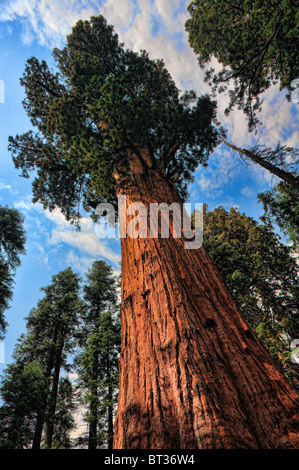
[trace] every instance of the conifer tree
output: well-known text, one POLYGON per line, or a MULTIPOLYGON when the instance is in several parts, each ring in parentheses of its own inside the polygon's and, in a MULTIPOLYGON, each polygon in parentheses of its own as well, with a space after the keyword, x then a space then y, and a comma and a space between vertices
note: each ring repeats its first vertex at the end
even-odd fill
POLYGON ((118 357, 120 346, 120 332, 119 323, 115 317, 109 312, 101 312, 95 325, 90 330, 86 346, 80 357, 80 365, 78 371, 79 376, 78 383, 80 389, 81 401, 87 409, 85 416, 88 426, 88 449, 112 447, 114 431, 114 423, 115 409, 117 401, 118 383, 118 357))
POLYGON ((69 449, 73 447, 73 442, 70 433, 76 429, 75 414, 76 409, 74 388, 69 378, 67 376, 61 378, 59 382, 57 401, 55 410, 52 446, 53 449, 69 449))
POLYGON ((294 251, 298 250, 299 242, 299 186, 294 187, 280 180, 272 189, 259 194, 258 195, 259 202, 262 202, 264 209, 264 215, 262 216, 262 220, 268 223, 272 227, 276 224, 290 240, 292 242, 294 251))
POLYGON ((15 350, 14 361, 8 365, 1 380, 0 394, 4 404, 0 408, 0 448, 4 449, 25 449, 31 447, 34 433, 35 422, 44 405, 46 397, 47 385, 41 366, 37 361, 25 362, 18 357, 18 352, 15 350))
POLYGON ((69 433, 74 427, 74 422, 72 414, 74 407, 71 384, 67 378, 60 379, 61 370, 69 371, 69 355, 77 344, 78 336, 79 319, 82 312, 83 304, 79 296, 79 276, 73 272, 71 268, 67 269, 53 276, 51 284, 41 289, 45 295, 31 311, 26 320, 26 333, 21 336, 15 349, 14 360, 8 367, 4 376, 1 392, 4 402, 1 412, 1 421, 4 431, 1 443, 2 447, 17 448, 40 448, 44 436, 43 447, 68 448, 71 444, 69 433))
MULTIPOLYGON (((186 23, 190 44, 198 58, 200 67, 210 67, 210 59, 215 56, 223 67, 221 71, 216 73, 214 68, 209 68, 206 73, 206 78, 215 94, 224 92, 230 86, 228 93, 230 102, 224 114, 228 114, 236 106, 243 111, 248 118, 248 127, 250 131, 256 129, 259 118, 257 112, 261 110, 262 103, 261 98, 262 93, 279 80, 281 89, 292 90, 292 82, 299 77, 298 61, 296 57, 298 29, 297 10, 293 0, 280 1, 230 2, 225 0, 213 1, 193 0, 188 7, 190 17, 186 23)), ((298 189, 299 185, 298 168, 298 149, 277 143, 274 149, 255 144, 251 149, 243 149, 222 139, 228 147, 238 152, 244 162, 257 164, 278 178, 278 183, 273 192, 267 191, 258 198, 263 202, 267 214, 272 216, 283 230, 292 231, 292 241, 296 238, 297 227, 296 218, 298 211, 298 189)))
POLYGON ((113 426, 118 385, 118 357, 120 345, 120 332, 117 290, 117 280, 110 265, 101 260, 94 262, 87 274, 84 289, 84 299, 86 303, 86 309, 83 318, 85 327, 82 333, 81 340, 84 345, 83 350, 77 360, 78 364, 78 382, 81 400, 87 410, 85 418, 88 424, 88 449, 105 447, 111 448, 113 439, 113 426))
POLYGON ((66 269, 53 276, 51 284, 43 288, 44 296, 38 303, 36 308, 32 309, 27 319, 27 328, 35 356, 42 366, 43 372, 48 384, 46 402, 37 417, 33 442, 33 448, 40 448, 43 430, 44 430, 44 446, 51 449, 53 437, 60 373, 63 367, 67 369, 68 363, 68 355, 73 351, 76 344, 76 337, 82 306, 82 302, 79 296, 79 276, 73 272, 71 268, 66 269))

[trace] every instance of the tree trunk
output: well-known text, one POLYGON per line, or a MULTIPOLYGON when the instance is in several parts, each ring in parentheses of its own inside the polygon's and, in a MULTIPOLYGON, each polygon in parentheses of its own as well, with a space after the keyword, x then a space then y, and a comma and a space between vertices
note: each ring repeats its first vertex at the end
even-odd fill
POLYGON ((250 160, 259 165, 287 183, 296 188, 298 186, 299 178, 291 173, 282 169, 268 161, 259 156, 258 153, 245 149, 239 148, 236 146, 227 142, 221 138, 222 142, 230 148, 244 155, 250 159, 250 160))
POLYGON ((52 446, 54 427, 55 414, 56 410, 57 398, 60 374, 62 353, 64 345, 63 339, 58 347, 58 349, 55 364, 52 382, 52 389, 50 395, 50 399, 47 412, 48 416, 46 420, 45 433, 45 447, 50 449, 52 446))
MULTIPOLYGON (((35 431, 34 433, 32 445, 32 449, 40 449, 44 424, 45 420, 47 404, 48 400, 48 395, 45 400, 44 407, 40 411, 37 416, 35 427, 35 431)), ((54 350, 51 350, 48 358, 46 367, 45 376, 48 382, 47 388, 49 392, 51 374, 54 364, 54 354, 55 356, 54 350)), ((57 332, 55 329, 53 340, 54 344, 57 339, 57 332)))
MULTIPOLYGON (((183 238, 173 238, 171 233, 169 238, 121 238, 122 262, 122 343, 119 368, 120 374, 120 386, 113 447, 117 449, 145 448, 149 449, 274 448, 296 447, 295 413, 298 408, 298 396, 242 317, 237 306, 205 248, 185 249, 183 238)), ((149 204, 154 202, 171 204, 180 201, 176 189, 159 171, 150 170, 146 176, 138 167, 131 177, 131 185, 117 191, 127 196, 127 206, 133 202, 142 202, 147 209, 147 224, 149 225, 149 204)), ((120 223, 128 223, 129 215, 125 221, 124 214, 120 212, 120 223)))
POLYGON ((99 405, 98 392, 98 384, 99 376, 98 378, 99 373, 98 368, 99 367, 98 360, 98 352, 97 348, 93 355, 92 374, 91 395, 92 395, 89 406, 90 417, 89 418, 89 430, 88 445, 88 449, 97 449, 98 445, 98 409, 99 405))
POLYGON ((38 414, 36 422, 34 436, 33 435, 32 449, 40 449, 41 442, 45 416, 45 412, 44 410, 38 414))
POLYGON ((106 370, 108 386, 107 400, 108 398, 107 417, 107 433, 108 437, 107 439, 108 449, 112 449, 113 447, 113 388, 111 384, 110 364, 109 357, 109 352, 107 355, 107 368, 106 370))

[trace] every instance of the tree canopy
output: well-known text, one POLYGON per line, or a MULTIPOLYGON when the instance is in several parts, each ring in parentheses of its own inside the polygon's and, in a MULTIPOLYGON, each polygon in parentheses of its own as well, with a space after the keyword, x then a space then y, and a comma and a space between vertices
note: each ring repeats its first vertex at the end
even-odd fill
POLYGON ((234 82, 229 92, 231 102, 226 110, 227 114, 236 105, 243 110, 249 120, 249 129, 253 128, 257 121, 256 112, 261 107, 261 94, 273 84, 279 82, 281 89, 292 90, 292 80, 299 78, 299 69, 297 56, 299 27, 298 26, 298 6, 294 0, 274 0, 240 1, 220 0, 214 1, 192 0, 188 7, 188 11, 191 16, 186 23, 190 45, 198 56, 199 64, 203 67, 208 64, 214 56, 223 67, 218 73, 212 66, 207 73, 207 79, 218 91, 222 92, 234 82))
POLYGON ((18 351, 15 351, 14 360, 7 368, 1 381, 0 393, 4 404, 0 408, 0 424, 1 428, 0 443, 0 448, 15 449, 30 448, 33 436, 36 417, 39 412, 41 412, 46 396, 47 382, 45 378, 40 364, 36 361, 24 361, 18 355, 18 351))
POLYGON ((37 171, 33 186, 33 201, 39 201, 48 208, 60 207, 67 219, 74 220, 79 216, 78 205, 83 201, 83 207, 87 210, 101 202, 116 202, 115 189, 115 172, 128 176, 128 160, 130 153, 134 153, 145 168, 159 168, 175 183, 182 197, 186 197, 186 184, 192 180, 193 173, 199 164, 205 164, 210 153, 218 143, 218 132, 213 123, 216 115, 216 104, 206 95, 198 97, 194 91, 181 93, 171 78, 162 60, 151 60, 145 51, 135 52, 125 49, 113 29, 101 15, 86 21, 78 21, 67 39, 67 45, 61 50, 56 48, 53 52, 57 70, 51 71, 45 62, 32 57, 28 60, 21 83, 25 88, 24 108, 37 132, 30 131, 20 136, 10 137, 9 145, 16 168, 22 169, 22 176, 29 177, 30 172, 37 171), (146 147, 150 156, 150 163, 142 159, 141 150, 146 147))

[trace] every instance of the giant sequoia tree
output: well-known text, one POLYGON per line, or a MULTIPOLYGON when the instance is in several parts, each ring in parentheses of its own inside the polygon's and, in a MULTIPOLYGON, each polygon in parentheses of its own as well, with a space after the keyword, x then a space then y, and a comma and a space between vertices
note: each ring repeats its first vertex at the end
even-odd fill
MULTIPOLYGON (((159 237, 158 232, 146 237, 123 236, 121 240, 122 258, 122 342, 120 360, 120 387, 114 439, 114 448, 270 448, 295 446, 294 416, 297 406, 297 395, 243 319, 238 308, 205 248, 185 249, 184 237, 177 237, 172 229, 168 238, 159 237)), ((187 185, 199 164, 204 164, 217 143, 218 134, 213 125, 216 105, 206 96, 197 97, 192 91, 181 95, 162 62, 151 60, 145 52, 136 53, 125 49, 103 17, 99 16, 87 21, 79 21, 68 38, 65 49, 53 51, 59 71, 53 73, 44 62, 29 58, 22 81, 26 91, 25 108, 37 130, 9 140, 15 164, 28 178, 30 170, 36 172, 33 188, 34 199, 49 208, 59 207, 68 219, 79 217, 78 205, 81 200, 87 210, 102 201, 115 202, 117 196, 126 196, 127 205, 140 201, 147 210, 143 222, 148 230, 150 223, 150 203, 177 203, 181 208, 187 185)), ((132 216, 126 211, 119 211, 119 220, 124 228, 132 216)))

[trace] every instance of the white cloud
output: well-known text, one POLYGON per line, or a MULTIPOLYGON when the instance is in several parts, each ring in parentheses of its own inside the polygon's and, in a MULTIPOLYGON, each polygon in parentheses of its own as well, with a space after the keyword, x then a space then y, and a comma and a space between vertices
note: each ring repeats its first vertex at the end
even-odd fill
POLYGON ((85 256, 80 256, 74 251, 76 250, 71 250, 67 253, 66 258, 66 263, 70 265, 76 270, 82 273, 86 273, 87 271, 91 266, 95 259, 93 257, 85 256))
POLYGON ((7 184, 0 180, 0 191, 3 190, 9 191, 9 193, 16 195, 20 192, 19 191, 12 188, 13 187, 9 184, 7 184))
POLYGON ((11 186, 12 185, 7 185, 4 183, 0 181, 0 190, 8 190, 12 189, 11 186))
POLYGON ((42 206, 39 204, 33 204, 32 201, 32 196, 28 195, 20 200, 15 202, 14 205, 15 208, 26 213, 31 212, 34 210, 38 210, 36 211, 42 210, 42 206))
POLYGON ((235 157, 233 153, 225 149, 215 152, 210 159, 210 165, 205 169, 199 169, 197 175, 196 182, 205 196, 211 198, 215 198, 221 195, 225 190, 225 188, 233 184, 240 176, 243 169, 241 160, 235 157))
POLYGON ((113 0, 106 0, 102 7, 100 8, 98 13, 102 14, 107 20, 109 24, 116 25, 118 29, 128 29, 132 20, 133 11, 132 4, 129 0, 122 0, 120 7, 120 3, 113 0))
POLYGON ((284 92, 280 92, 277 84, 268 89, 264 94, 264 100, 260 114, 260 118, 263 124, 257 136, 258 143, 271 147, 275 147, 278 142, 286 139, 287 135, 293 130, 298 129, 298 118, 293 120, 291 113, 291 109, 293 105, 286 100, 284 92))
POLYGON ((163 58, 171 74, 179 86, 182 81, 190 82, 189 88, 199 89, 203 88, 207 92, 207 85, 203 85, 203 73, 198 66, 196 57, 189 46, 184 26, 187 17, 186 6, 188 2, 184 0, 175 0, 170 4, 164 0, 155 0, 155 9, 149 0, 138 0, 138 8, 134 10, 132 2, 128 0, 122 0, 121 5, 113 0, 107 0, 100 3, 95 0, 80 1, 76 0, 69 1, 65 0, 7 0, 4 4, 0 13, 0 21, 10 21, 17 20, 21 22, 23 27, 22 38, 24 43, 31 44, 33 40, 37 40, 41 45, 51 48, 55 46, 60 47, 78 19, 88 19, 93 15, 103 14, 109 24, 114 25, 116 31, 126 46, 136 51, 146 48, 154 59, 163 58), (152 18, 166 26, 153 38, 152 31, 152 18), (178 50, 175 38, 170 35, 180 33, 183 39, 181 46, 178 50))
POLYGON ((35 250, 39 252, 43 261, 47 264, 49 260, 59 256, 61 248, 70 249, 67 255, 68 261, 73 261, 76 267, 80 266, 80 270, 91 264, 95 259, 104 258, 110 262, 117 266, 120 260, 120 255, 111 248, 110 249, 108 240, 98 240, 95 230, 96 226, 90 218, 82 217, 80 221, 81 230, 77 231, 74 226, 69 223, 59 209, 51 212, 44 210, 41 204, 33 204, 31 200, 31 195, 16 202, 14 206, 25 214, 25 221, 29 230, 30 236, 30 241, 34 244, 35 250), (45 247, 41 249, 43 241, 45 247), (47 222, 50 221, 50 228, 47 222))
POLYGON ((256 191, 251 187, 246 186, 241 189, 241 194, 250 198, 256 196, 256 191))
POLYGON ((54 246, 59 244, 60 242, 78 249, 82 252, 87 254, 95 258, 103 257, 116 264, 120 261, 119 255, 115 253, 111 250, 106 242, 100 242, 96 236, 95 232, 87 231, 81 231, 79 232, 67 229, 65 230, 61 230, 58 228, 54 228, 49 239, 49 243, 54 246))
MULTIPOLYGON (((50 47, 61 46, 66 36, 78 19, 89 19, 91 16, 96 15, 105 10, 105 4, 102 8, 98 1, 94 0, 85 1, 75 0, 8 0, 3 4, 0 16, 0 21, 8 21, 19 20, 23 26, 22 39, 25 44, 31 44, 35 38, 41 45, 50 47)), ((129 14, 130 6, 129 1, 122 0, 122 9, 113 7, 114 18, 119 21, 123 14, 117 14, 117 12, 123 11, 125 16, 129 14)), ((111 0, 107 0, 107 5, 112 11, 112 4, 111 0)))
POLYGON ((62 243, 77 249, 82 253, 86 254, 94 259, 105 258, 116 265, 120 260, 120 256, 110 248, 107 241, 105 240, 100 241, 97 237, 95 231, 95 225, 90 218, 81 218, 80 223, 80 231, 78 231, 66 221, 62 213, 58 209, 54 212, 50 212, 46 211, 45 216, 54 223, 54 227, 51 232, 51 234, 48 238, 48 243, 53 246, 58 245, 62 243))
POLYGON ((256 184, 264 190, 269 188, 271 186, 277 181, 277 177, 271 173, 267 170, 257 164, 253 163, 251 163, 248 168, 249 168, 249 173, 251 178, 255 181, 256 181, 256 184))
POLYGON ((285 143, 287 146, 294 147, 298 147, 299 143, 299 131, 297 130, 295 130, 287 139, 285 143))
POLYGON ((49 260, 49 253, 45 250, 45 246, 42 243, 38 242, 33 242, 33 245, 35 249, 36 257, 37 259, 38 257, 39 262, 41 262, 48 266, 49 260))

